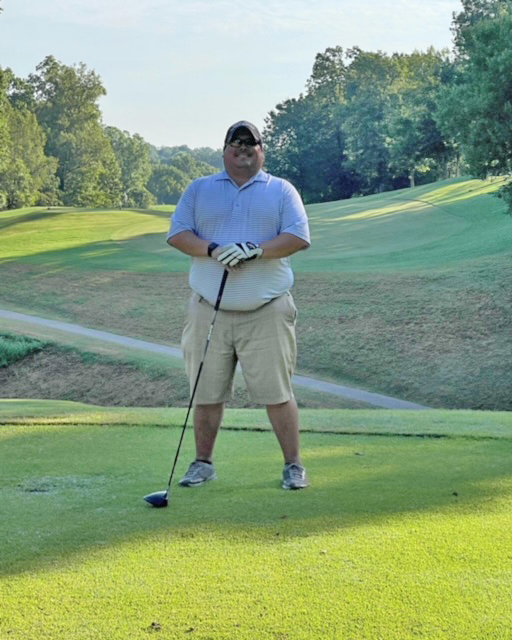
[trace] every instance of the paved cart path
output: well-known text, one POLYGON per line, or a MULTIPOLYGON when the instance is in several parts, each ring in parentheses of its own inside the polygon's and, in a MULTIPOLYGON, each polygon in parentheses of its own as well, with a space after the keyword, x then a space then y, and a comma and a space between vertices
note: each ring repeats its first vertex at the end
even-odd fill
MULTIPOLYGON (((128 347, 168 355, 175 358, 182 358, 181 349, 174 347, 133 338, 99 330, 92 329, 78 325, 0 309, 0 318, 26 323, 90 337, 95 339, 118 344, 128 347)), ((370 392, 300 375, 294 375, 292 380, 293 384, 321 392, 341 396, 365 403, 372 406, 389 409, 407 409, 422 410, 430 408, 425 406, 384 395, 370 392)))

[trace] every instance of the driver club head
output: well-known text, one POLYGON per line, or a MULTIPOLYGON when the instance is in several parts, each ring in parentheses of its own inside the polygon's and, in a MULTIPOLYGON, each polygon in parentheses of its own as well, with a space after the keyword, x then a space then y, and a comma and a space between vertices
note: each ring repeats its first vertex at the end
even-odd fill
POLYGON ((158 491, 144 496, 144 500, 154 507, 159 508, 168 507, 168 491, 158 491))

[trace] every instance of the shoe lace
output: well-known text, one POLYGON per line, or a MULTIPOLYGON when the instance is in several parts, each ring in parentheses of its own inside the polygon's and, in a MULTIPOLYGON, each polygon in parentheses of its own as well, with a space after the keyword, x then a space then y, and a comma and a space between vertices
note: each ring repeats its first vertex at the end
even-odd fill
POLYGON ((287 468, 287 474, 291 481, 292 480, 300 480, 303 478, 304 472, 303 468, 296 464, 290 464, 287 468))
POLYGON ((189 476, 194 475, 197 471, 201 469, 201 462, 197 461, 193 461, 190 465, 186 475, 189 476))

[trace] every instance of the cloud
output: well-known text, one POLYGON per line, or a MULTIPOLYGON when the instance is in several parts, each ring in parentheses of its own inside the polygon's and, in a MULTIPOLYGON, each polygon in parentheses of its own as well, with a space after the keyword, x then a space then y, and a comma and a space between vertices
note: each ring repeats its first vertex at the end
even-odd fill
POLYGON ((165 3, 157 0, 54 0, 50 3, 42 3, 32 0, 16 0, 20 5, 16 9, 27 9, 27 15, 43 17, 53 22, 76 25, 115 28, 138 28, 147 13, 155 10, 160 5, 165 8, 165 3))
POLYGON ((245 0, 56 0, 50 3, 42 3, 38 0, 16 0, 17 10, 24 9, 27 14, 45 16, 55 21, 90 26, 120 29, 139 29, 184 35, 189 34, 232 35, 236 37, 241 33, 245 38, 270 32, 291 33, 309 33, 323 29, 329 33, 343 32, 356 26, 360 30, 378 25, 382 30, 399 19, 406 24, 412 22, 419 25, 437 23, 441 20, 446 26, 446 17, 459 8, 460 2, 453 0, 361 0, 356 4, 351 0, 318 0, 314 3, 309 0, 268 0, 258 3, 249 3, 245 0))

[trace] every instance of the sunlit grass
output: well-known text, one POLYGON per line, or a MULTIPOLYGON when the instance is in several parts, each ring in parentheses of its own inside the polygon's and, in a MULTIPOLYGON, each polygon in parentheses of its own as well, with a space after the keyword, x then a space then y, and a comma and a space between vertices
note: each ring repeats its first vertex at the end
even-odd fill
MULTIPOLYGON (((460 178, 424 186, 328 203, 308 205, 313 243, 313 250, 295 255, 293 260, 296 271, 368 271, 379 269, 429 268, 450 264, 470 257, 492 255, 508 250, 512 233, 510 219, 504 215, 506 204, 493 196, 504 182, 504 178, 485 181, 460 178)), ((33 264, 45 264, 46 268, 107 269, 147 272, 187 271, 190 259, 175 251, 170 251, 164 240, 174 206, 162 205, 146 210, 94 210, 66 208, 26 209, 1 214, 2 245, 0 249, 0 261, 33 264)))
MULTIPOLYGON (((160 638, 269 639, 281 638, 428 639, 506 638, 511 625, 512 567, 509 532, 512 525, 511 426, 509 415, 462 412, 416 412, 408 427, 414 437, 390 436, 390 425, 409 412, 313 412, 302 417, 307 430, 359 424, 360 434, 303 433, 303 452, 313 486, 302 492, 284 492, 279 486, 282 460, 272 433, 253 431, 264 419, 264 411, 237 412, 235 422, 248 430, 221 432, 215 460, 220 479, 195 491, 173 487, 169 508, 155 511, 142 500, 144 493, 164 489, 179 433, 180 412, 117 411, 117 422, 108 423, 116 412, 58 403, 0 403, 0 415, 20 422, 0 428, 0 486, 2 553, 0 557, 0 636, 17 640, 107 638, 114 640, 140 640, 155 632, 160 638), (446 438, 421 437, 436 423, 452 435, 446 438), (43 424, 51 415, 71 418, 75 409, 75 423, 43 424), (494 440, 496 420, 501 423, 503 437, 494 440), (371 435, 378 422, 388 436, 371 435)), ((177 473, 182 473, 193 455, 191 434, 187 434, 177 473)))
POLYGON ((494 196, 503 183, 504 179, 484 181, 463 178, 345 201, 312 205, 308 207, 312 229, 313 251, 301 253, 294 257, 294 266, 297 271, 322 272, 368 272, 412 269, 416 270, 449 267, 461 261, 509 252, 512 235, 512 220, 506 213, 506 204, 494 196))
POLYGON ((0 230, 2 234, 2 247, 0 251, 0 262, 18 261, 30 264, 44 264, 48 269, 68 267, 76 269, 101 268, 123 269, 128 268, 165 271, 169 261, 169 249, 165 242, 165 234, 169 227, 169 219, 167 211, 97 210, 66 208, 53 208, 3 213, 0 217, 0 230), (152 233, 149 251, 146 237, 152 233), (165 258, 157 254, 165 252, 165 258), (134 239, 135 245, 129 244, 134 239))
MULTIPOLYGON (((471 438, 512 439, 512 412, 430 410, 426 412, 410 410, 373 410, 303 409, 300 414, 303 432, 315 432, 349 435, 361 434, 455 438, 471 438)), ((153 408, 93 407, 87 404, 66 401, 29 399, 0 399, 0 424, 35 425, 120 425, 178 427, 183 424, 186 414, 186 408, 153 408)), ((265 411, 258 409, 243 409, 227 408, 223 424, 224 428, 234 430, 244 430, 271 431, 265 411)))

